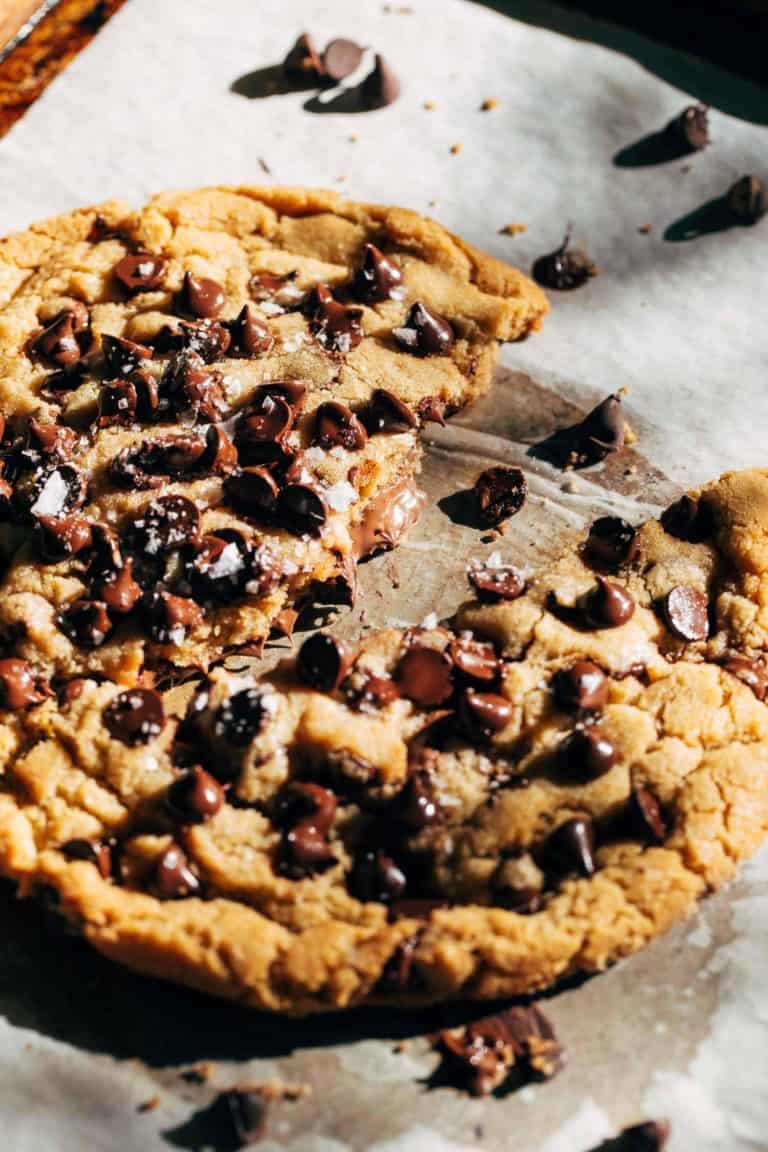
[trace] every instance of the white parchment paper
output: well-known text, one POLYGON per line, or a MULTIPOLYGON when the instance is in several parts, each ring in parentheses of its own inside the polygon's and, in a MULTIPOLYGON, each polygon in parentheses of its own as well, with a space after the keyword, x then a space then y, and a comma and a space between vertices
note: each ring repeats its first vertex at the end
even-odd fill
MULTIPOLYGON (((568 220, 602 270, 581 292, 559 295, 542 334, 503 353, 505 369, 493 396, 433 437, 424 474, 433 506, 398 556, 369 566, 365 607, 339 624, 345 629, 451 611, 464 593, 463 561, 482 548, 449 501, 487 459, 512 460, 530 467, 532 498, 501 550, 532 565, 599 510, 612 507, 639 518, 684 484, 706 479, 724 468, 768 463, 768 341, 764 316, 768 225, 706 233, 691 241, 665 239, 665 230, 719 195, 743 172, 768 170, 768 103, 756 88, 670 53, 640 52, 667 80, 621 53, 518 22, 465 0, 412 0, 409 12, 368 0, 131 0, 0 144, 0 232, 79 205, 116 195, 137 204, 164 187, 216 183, 294 183, 333 187, 353 197, 398 202, 432 214, 479 245, 524 267, 557 244, 568 220), (306 109, 311 92, 257 98, 258 73, 276 64, 304 27, 322 44, 333 35, 350 36, 383 52, 404 81, 398 104, 368 115, 306 109), (620 386, 629 388, 628 414, 640 438, 631 473, 598 467, 571 484, 525 455, 528 443, 620 386), (650 167, 618 167, 611 158, 681 110, 687 95, 668 81, 678 75, 713 103, 711 149, 687 159, 650 167), (512 221, 528 225, 515 239, 498 232, 512 221), (440 602, 425 557, 440 573, 440 602)), ((0 948, 0 1146, 12 1152, 216 1147, 200 1113, 216 1087, 277 1076, 312 1085, 312 1097, 273 1107, 266 1149, 300 1152, 461 1152, 473 1148, 580 1152, 625 1123, 665 1113, 673 1120, 672 1152, 745 1152, 768 1147, 767 857, 763 853, 733 889, 705 903, 697 923, 678 928, 644 954, 552 999, 551 1013, 570 1051, 570 1068, 555 1081, 500 1101, 473 1101, 422 1086, 434 1062, 421 1040, 395 1053, 394 1040, 418 1035, 424 1022, 390 1013, 300 1024, 265 1019, 116 971, 74 942, 44 935, 38 915, 2 895, 4 932, 0 948), (198 1059, 215 1062, 208 1086, 188 1085, 178 1071, 198 1059)), ((557 23, 551 6, 509 3, 532 20, 557 23)))

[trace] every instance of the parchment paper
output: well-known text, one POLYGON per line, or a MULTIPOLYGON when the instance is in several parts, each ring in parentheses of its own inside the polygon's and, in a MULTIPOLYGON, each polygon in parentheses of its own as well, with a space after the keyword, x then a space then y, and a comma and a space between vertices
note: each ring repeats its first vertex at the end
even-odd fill
MULTIPOLYGON (((364 567, 364 600, 334 626, 352 635, 367 627, 450 614, 466 593, 466 560, 494 549, 527 568, 541 564, 597 513, 611 508, 638 521, 687 484, 729 468, 768 463, 768 348, 763 311, 767 225, 709 233, 682 242, 680 220, 725 191, 737 176, 766 164, 768 108, 764 94, 736 78, 632 40, 649 71, 625 55, 521 23, 464 0, 413 0, 410 13, 366 0, 164 0, 131 0, 0 145, 0 232, 114 194, 137 203, 162 187, 229 182, 308 183, 427 211, 481 246, 524 267, 557 244, 569 219, 602 273, 580 292, 558 295, 543 333, 506 351, 493 395, 431 436, 423 474, 431 506, 406 545, 364 567), (305 109, 310 93, 257 98, 253 94, 305 26, 319 39, 347 35, 382 51, 403 78, 400 103, 365 115, 305 109), (527 456, 529 445, 618 387, 629 387, 628 415, 640 439, 633 450, 572 480, 527 456), (700 156, 652 167, 617 167, 611 158, 677 113, 687 99, 654 71, 755 122, 712 111, 713 147, 700 156), (532 498, 501 541, 487 545, 467 522, 465 492, 481 467, 495 460, 524 464, 532 498), (514 239, 498 232, 513 221, 529 228, 514 239), (489 96, 499 102, 491 112, 478 110, 489 96)), ((218 1087, 275 1077, 312 1086, 312 1096, 272 1105, 266 1149, 299 1152, 462 1152, 466 1149, 580 1152, 627 1122, 666 1114, 673 1120, 672 1152, 745 1152, 768 1147, 768 854, 763 853, 730 890, 706 902, 696 920, 599 978, 557 993, 547 1007, 570 1053, 569 1068, 556 1080, 500 1100, 471 1101, 449 1090, 425 1087, 435 1060, 421 1036, 442 1014, 365 1013, 300 1023, 267 1018, 118 971, 73 939, 51 937, 38 912, 0 888, 4 929, 0 946, 0 1146, 14 1152, 217 1147, 203 1109, 218 1087), (179 1071, 200 1060, 214 1062, 206 1085, 186 1083, 179 1071)), ((531 21, 558 24, 556 8, 509 4, 531 21)), ((606 28, 584 26, 582 33, 610 41, 606 28)))

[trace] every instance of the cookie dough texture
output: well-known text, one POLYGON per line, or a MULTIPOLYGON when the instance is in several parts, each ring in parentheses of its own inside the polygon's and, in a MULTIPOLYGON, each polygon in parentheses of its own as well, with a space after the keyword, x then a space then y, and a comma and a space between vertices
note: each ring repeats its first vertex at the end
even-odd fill
MULTIPOLYGON (((244 749, 230 796, 210 821, 173 830, 158 814, 172 778, 173 721, 150 743, 131 749, 108 736, 103 710, 119 689, 115 684, 87 682, 76 699, 6 715, 0 731, 4 784, 0 800, 0 867, 27 893, 54 888, 61 912, 103 953, 135 969, 266 1009, 300 1013, 392 1000, 403 1004, 537 992, 571 973, 597 971, 643 947, 734 874, 738 862, 755 850, 768 830, 768 706, 727 665, 737 655, 756 660, 768 644, 768 471, 728 474, 696 495, 713 512, 714 528, 704 543, 685 543, 651 521, 639 530, 639 552, 621 577, 637 604, 631 618, 619 627, 583 629, 552 609, 552 595, 567 608, 594 585, 595 575, 576 551, 540 574, 517 600, 490 604, 468 601, 459 612, 455 627, 493 641, 505 664, 499 689, 512 707, 505 727, 480 744, 456 736, 434 751, 430 771, 442 818, 413 833, 408 848, 430 862, 432 890, 443 906, 392 908, 351 895, 350 872, 371 811, 402 788, 413 768, 414 739, 432 714, 402 697, 372 712, 355 711, 341 694, 320 694, 301 685, 290 662, 261 684, 270 697, 269 722, 244 749), (565 875, 550 885, 538 910, 526 915, 494 905, 494 878, 504 863, 528 858, 563 821, 581 817, 610 829, 640 786, 654 794, 663 812, 667 831, 658 844, 628 832, 600 835, 592 876, 565 875), (270 817, 274 798, 290 778, 325 780, 330 763, 344 776, 362 763, 370 770, 362 786, 344 788, 328 838, 336 862, 324 872, 295 879, 279 871, 281 832, 270 817), (564 780, 552 768, 552 752, 575 723, 552 695, 552 676, 578 659, 591 659, 608 674, 608 698, 594 722, 619 753, 611 770, 587 784, 564 780), (139 880, 175 835, 203 883, 205 897, 160 900, 139 880), (683 582, 708 595, 712 622, 709 639, 686 645, 671 633, 658 606, 670 589, 683 582), (129 867, 123 882, 104 879, 93 863, 67 859, 59 847, 73 837, 120 840, 129 867), (406 978, 393 988, 392 974, 408 955, 406 978)), ((356 667, 381 676, 395 669, 409 637, 390 629, 362 642, 356 667)), ((209 687, 216 708, 250 682, 218 670, 209 687)), ((418 644, 441 646, 440 629, 417 633, 418 644)), ((184 702, 169 695, 166 710, 183 712, 184 702)))

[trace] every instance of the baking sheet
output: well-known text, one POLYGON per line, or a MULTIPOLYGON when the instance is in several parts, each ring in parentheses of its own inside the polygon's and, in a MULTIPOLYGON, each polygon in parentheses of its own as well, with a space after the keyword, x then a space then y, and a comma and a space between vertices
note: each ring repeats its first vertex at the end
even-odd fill
MULTIPOLYGON (((417 0, 405 5, 356 0, 219 0, 131 0, 0 145, 0 232, 80 204, 116 195, 136 203, 165 186, 279 181, 329 186, 351 196, 403 203, 432 215, 495 254, 525 266, 558 243, 568 220, 602 270, 581 292, 558 295, 542 334, 506 350, 494 394, 443 429, 431 429, 423 479, 432 501, 420 525, 400 551, 364 566, 364 600, 334 625, 345 632, 450 613, 466 594, 465 562, 493 550, 532 569, 604 509, 639 519, 686 485, 728 468, 768 463, 768 344, 761 312, 768 223, 677 240, 679 221, 720 194, 743 172, 760 170, 768 151, 766 95, 738 79, 630 38, 640 60, 531 25, 557 22, 557 9, 538 3, 508 4, 526 23, 461 0, 417 0), (298 32, 307 27, 321 44, 334 35, 348 35, 385 53, 404 81, 403 98, 393 107, 362 115, 305 106, 312 94, 255 96, 298 32), (527 456, 529 445, 618 387, 628 387, 627 411, 640 440, 631 452, 570 479, 527 456), (713 147, 702 155, 655 167, 620 167, 612 157, 678 112, 687 100, 674 78, 712 103, 713 147), (494 460, 524 464, 532 496, 503 539, 488 545, 467 521, 462 496, 480 468, 494 460), (524 235, 502 236, 498 230, 513 221, 528 224, 524 235)), ((581 1152, 621 1125, 652 1115, 671 1116, 671 1152, 745 1152, 768 1147, 768 896, 768 854, 763 853, 730 890, 706 902, 698 918, 608 974, 555 994, 547 1007, 569 1051, 570 1065, 558 1079, 499 1100, 476 1101, 425 1084, 435 1060, 421 1036, 436 1016, 369 1012, 302 1023, 267 1018, 118 971, 71 938, 51 938, 39 914, 0 889, 4 929, 0 952, 0 1103, 4 1147, 13 1152, 216 1147, 203 1109, 218 1087, 277 1078, 311 1087, 312 1095, 272 1105, 266 1149, 299 1152, 461 1152, 465 1149, 581 1152), (211 1061, 209 1082, 190 1085, 179 1073, 196 1061, 211 1061)), ((584 24, 597 40, 612 40, 611 32, 584 24)))

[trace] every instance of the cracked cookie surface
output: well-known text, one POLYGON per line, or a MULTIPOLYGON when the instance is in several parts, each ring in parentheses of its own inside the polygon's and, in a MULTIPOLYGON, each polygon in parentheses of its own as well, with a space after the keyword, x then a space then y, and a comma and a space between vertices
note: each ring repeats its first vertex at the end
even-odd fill
POLYGON ((216 188, 158 195, 138 212, 114 202, 49 220, 0 242, 0 414, 3 418, 0 545, 11 561, 0 588, 0 632, 8 650, 61 679, 89 672, 132 685, 146 668, 206 666, 233 649, 262 644, 278 614, 305 600, 353 596, 355 562, 377 548, 393 546, 417 516, 418 427, 457 409, 488 388, 500 341, 521 338, 539 325, 547 300, 524 275, 476 251, 429 220, 405 210, 345 202, 331 193, 292 189, 216 188))

